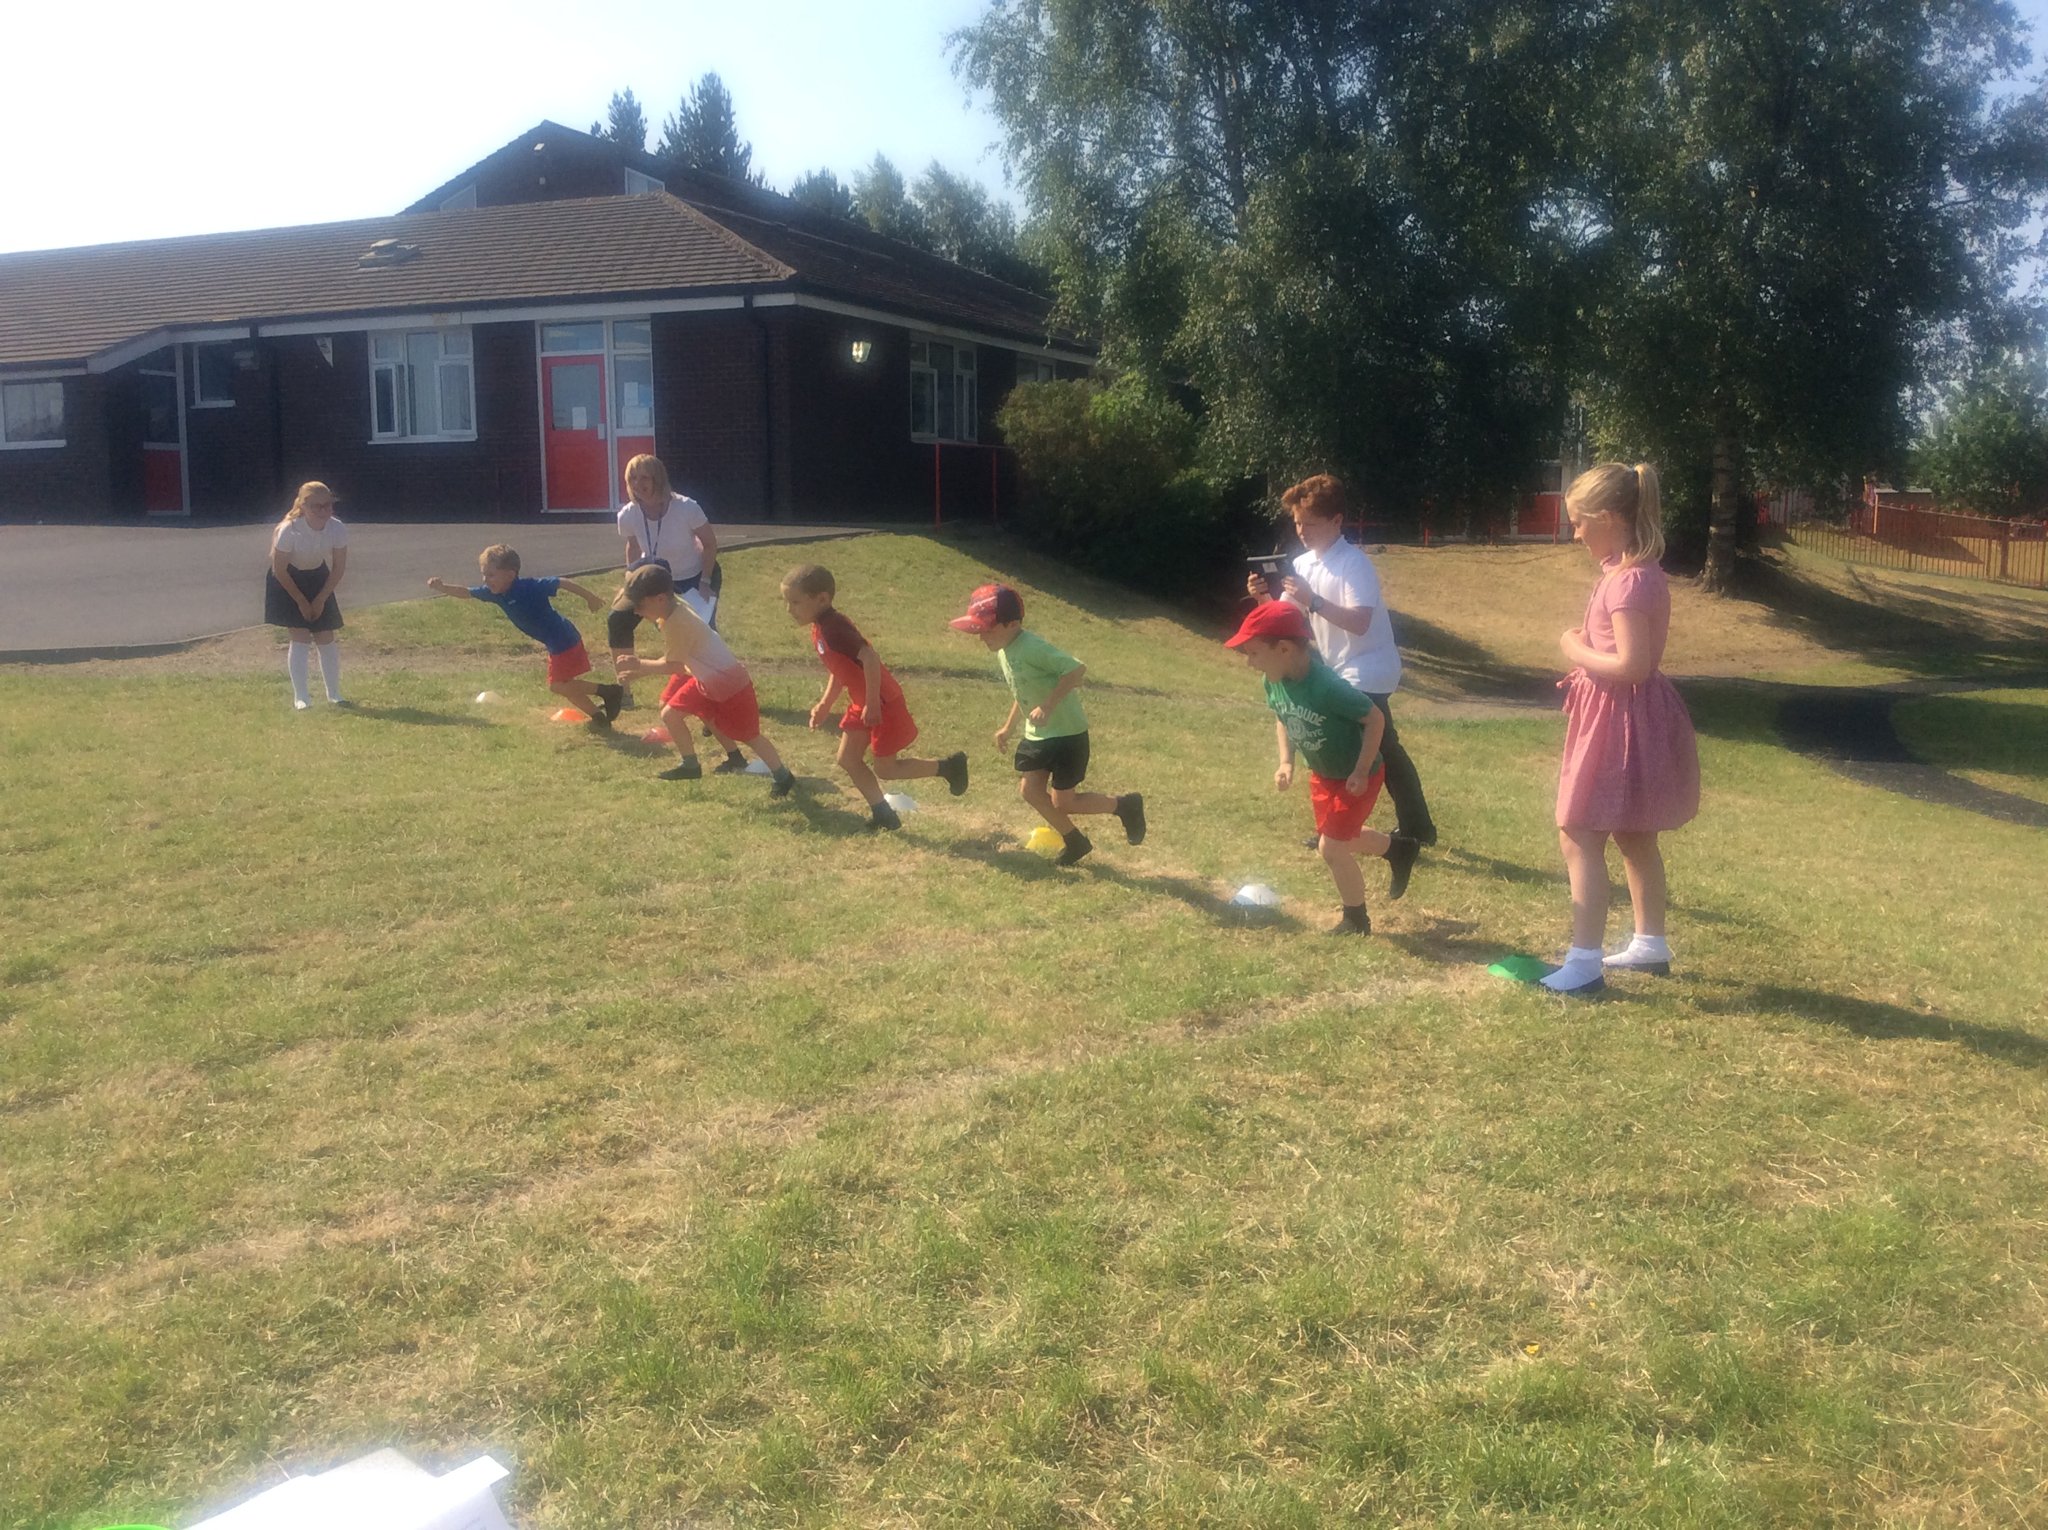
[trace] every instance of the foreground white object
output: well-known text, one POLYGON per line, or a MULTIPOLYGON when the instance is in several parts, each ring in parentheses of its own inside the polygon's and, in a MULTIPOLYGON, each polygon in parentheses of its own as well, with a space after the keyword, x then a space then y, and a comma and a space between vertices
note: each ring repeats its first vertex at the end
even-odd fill
POLYGON ((1283 900, 1276 890, 1263 883, 1250 883, 1240 888, 1230 900, 1233 905, 1251 908, 1278 908, 1283 900))
POLYGON ((478 694, 475 698, 475 703, 481 705, 491 705, 503 703, 504 697, 495 691, 486 690, 478 694))
POLYGON ((493 1486, 509 1474, 493 1457, 482 1456, 438 1478, 395 1450, 386 1449, 321 1474, 291 1478, 221 1514, 199 1522, 191 1530, 435 1530, 511 1530, 496 1501, 493 1486))
POLYGON ((751 775, 768 776, 772 774, 770 768, 760 758, 754 758, 749 760, 746 766, 746 773, 751 775))
POLYGON ((916 812, 920 809, 915 799, 905 794, 892 792, 885 793, 884 800, 886 804, 896 811, 899 815, 916 812))

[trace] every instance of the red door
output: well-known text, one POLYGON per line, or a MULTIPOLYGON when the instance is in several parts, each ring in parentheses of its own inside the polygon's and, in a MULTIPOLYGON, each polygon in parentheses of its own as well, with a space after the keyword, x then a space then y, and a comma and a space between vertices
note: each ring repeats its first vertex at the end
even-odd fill
POLYGON ((591 510, 607 508, 611 500, 604 398, 604 360, 603 356, 542 357, 542 388, 546 505, 550 510, 591 510))

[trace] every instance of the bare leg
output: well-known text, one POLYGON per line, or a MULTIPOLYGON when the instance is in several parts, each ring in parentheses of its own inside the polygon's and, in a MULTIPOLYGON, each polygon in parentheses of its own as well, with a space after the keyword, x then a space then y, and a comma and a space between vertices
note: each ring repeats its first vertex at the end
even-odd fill
POLYGON ((594 721, 603 719, 602 707, 591 684, 580 678, 552 682, 549 688, 552 692, 568 700, 583 711, 594 721))
POLYGON ((1053 788, 1050 795, 1052 803, 1063 816, 1108 815, 1116 812, 1117 798, 1106 794, 1053 788))
POLYGON ((1049 789, 1050 771, 1035 771, 1022 774, 1019 780, 1019 795, 1038 812, 1053 829, 1064 837, 1074 832, 1074 822, 1058 804, 1059 795, 1049 789))
POLYGON ((1319 851, 1331 873, 1343 905, 1347 907, 1359 907, 1365 903, 1366 896, 1364 874, 1358 863, 1356 852, 1359 841, 1337 841, 1323 835, 1319 840, 1319 851))
POLYGON ((877 762, 877 769, 870 769, 866 756, 869 736, 867 730, 841 732, 835 761, 870 807, 882 801, 884 794, 877 778, 881 762, 877 762))
POLYGON ((1560 829, 1560 843, 1568 874, 1572 901, 1573 918, 1572 947, 1598 951, 1603 941, 1609 897, 1609 888, 1605 859, 1606 831, 1560 829))
POLYGON ((1668 895, 1664 863, 1657 832, 1616 832, 1614 839, 1622 855, 1632 905, 1635 933, 1661 939, 1666 933, 1668 895))
POLYGON ((696 758, 696 752, 690 729, 691 715, 682 709, 671 706, 663 707, 661 715, 663 723, 680 755, 685 760, 696 758))
POLYGON ((782 758, 764 733, 750 740, 745 741, 745 745, 770 768, 771 773, 780 774, 785 770, 782 758))
POLYGON ((936 777, 939 773, 939 761, 911 757, 893 756, 888 758, 876 757, 872 763, 872 770, 875 776, 884 780, 903 780, 936 777))

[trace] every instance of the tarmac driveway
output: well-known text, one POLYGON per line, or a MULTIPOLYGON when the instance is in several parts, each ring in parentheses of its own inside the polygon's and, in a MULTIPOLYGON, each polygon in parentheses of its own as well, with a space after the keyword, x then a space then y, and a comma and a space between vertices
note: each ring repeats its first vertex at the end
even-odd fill
MULTIPOLYGON (((121 651, 167 646, 260 623, 269 525, 0 526, 0 662, 118 655, 121 651)), ((340 594, 343 611, 423 596, 428 575, 472 583, 478 551, 497 541, 516 547, 529 574, 579 574, 618 568, 624 546, 610 522, 512 523, 352 524, 349 564, 340 594)), ((714 526, 722 548, 858 534, 858 527, 718 524, 714 526)))

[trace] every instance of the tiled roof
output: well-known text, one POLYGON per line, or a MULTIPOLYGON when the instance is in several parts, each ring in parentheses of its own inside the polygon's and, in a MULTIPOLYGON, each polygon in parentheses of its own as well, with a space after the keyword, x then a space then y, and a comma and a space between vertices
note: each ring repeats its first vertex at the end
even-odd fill
POLYGON ((356 315, 788 283, 793 269, 671 196, 640 196, 549 202, 0 256, 0 366, 71 363, 166 328, 356 315), (358 262, 373 243, 393 239, 416 252, 388 265, 368 269, 358 262))

